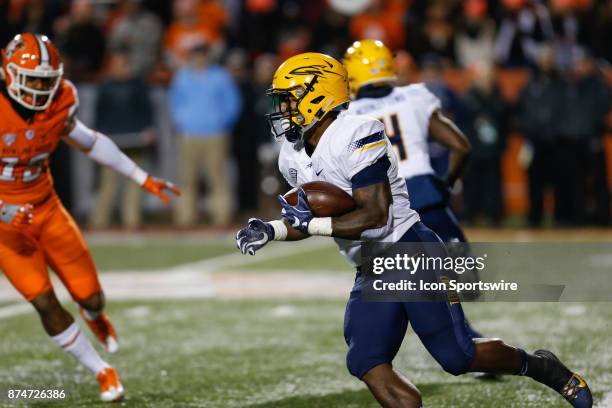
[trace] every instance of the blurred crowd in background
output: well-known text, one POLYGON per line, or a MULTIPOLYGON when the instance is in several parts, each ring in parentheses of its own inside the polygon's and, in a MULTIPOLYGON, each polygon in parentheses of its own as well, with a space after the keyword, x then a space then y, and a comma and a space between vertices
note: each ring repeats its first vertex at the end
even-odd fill
MULTIPOLYGON (((251 215, 276 214, 275 196, 287 187, 278 179, 275 162, 277 150, 264 117, 270 106, 264 93, 278 64, 288 57, 306 51, 322 51, 340 59, 353 40, 364 38, 380 39, 395 52, 399 86, 423 80, 441 100, 444 111, 458 124, 472 143, 473 151, 463 182, 455 188, 453 204, 465 223, 499 226, 520 220, 517 225, 605 226, 609 224, 610 204, 606 146, 610 150, 610 75, 612 56, 612 0, 115 0, 0 0, 0 43, 5 44, 17 33, 27 31, 48 34, 63 54, 66 76, 92 97, 82 98, 82 110, 91 112, 83 120, 108 135, 137 162, 154 171, 159 170, 160 156, 168 163, 163 169, 183 188, 183 195, 173 206, 172 222, 183 227, 198 224, 227 225, 251 215)), ((76 192, 81 170, 69 152, 60 149, 52 162, 57 188, 64 201, 89 225, 102 228, 118 224, 134 229, 157 218, 160 209, 145 205, 137 187, 127 185, 119 190, 119 178, 109 171, 98 171, 88 196, 76 192)), ((445 172, 448 156, 440 146, 431 145, 432 162, 441 175, 445 172)))

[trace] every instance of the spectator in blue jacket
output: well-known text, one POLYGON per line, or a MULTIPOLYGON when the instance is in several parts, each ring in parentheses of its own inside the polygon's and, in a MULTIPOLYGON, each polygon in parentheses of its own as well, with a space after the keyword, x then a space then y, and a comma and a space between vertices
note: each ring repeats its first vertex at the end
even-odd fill
POLYGON ((169 110, 174 125, 180 136, 179 145, 180 180, 183 193, 176 208, 175 221, 178 225, 186 226, 196 224, 198 219, 197 197, 198 177, 201 170, 205 171, 208 190, 210 194, 212 224, 217 225, 225 225, 230 222, 232 213, 230 184, 228 172, 230 134, 239 116, 241 109, 241 98, 238 88, 231 76, 223 67, 210 63, 208 46, 200 43, 191 50, 187 65, 176 72, 170 87, 169 110))

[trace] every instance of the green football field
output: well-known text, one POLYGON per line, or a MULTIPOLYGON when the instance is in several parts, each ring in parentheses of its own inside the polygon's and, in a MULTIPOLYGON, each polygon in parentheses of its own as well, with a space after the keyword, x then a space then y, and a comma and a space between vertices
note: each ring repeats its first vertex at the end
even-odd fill
MULTIPOLYGON (((330 243, 319 240, 292 245, 277 244, 253 258, 237 255, 230 237, 202 238, 187 236, 180 239, 160 237, 93 237, 89 238, 109 299, 108 312, 119 333, 121 349, 114 355, 102 354, 119 370, 126 388, 126 399, 117 406, 136 407, 362 407, 377 406, 362 383, 350 376, 345 367, 346 348, 342 332, 344 305, 353 274, 330 243)), ((612 309, 609 303, 493 303, 465 304, 466 312, 478 330, 531 350, 542 347, 554 350, 568 365, 584 374, 592 387, 598 408, 612 407, 612 309)), ((44 333, 35 315, 13 294, 5 279, 0 278, 0 407, 29 406, 71 407, 104 405, 98 402, 98 386, 95 378, 58 349, 44 333), (62 401, 8 401, 8 389, 64 389, 68 397, 62 401)), ((467 375, 456 378, 441 371, 410 330, 394 365, 421 389, 426 407, 562 407, 569 406, 552 391, 525 378, 507 377, 500 381, 478 381, 467 375)), ((67 307, 76 314, 74 305, 66 300, 67 307)))

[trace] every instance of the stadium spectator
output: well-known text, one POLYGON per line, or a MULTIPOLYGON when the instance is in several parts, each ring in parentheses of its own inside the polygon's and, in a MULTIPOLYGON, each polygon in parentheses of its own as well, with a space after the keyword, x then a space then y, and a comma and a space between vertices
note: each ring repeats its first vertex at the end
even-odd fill
POLYGON ((508 111, 495 81, 495 73, 490 65, 483 63, 474 66, 472 70, 472 84, 463 98, 466 112, 466 125, 464 131, 472 146, 470 158, 463 178, 464 182, 464 215, 467 221, 473 222, 481 211, 492 225, 499 225, 502 219, 503 211, 501 167, 502 157, 505 147, 508 111))
POLYGON ((395 60, 395 69, 397 80, 396 82, 397 86, 401 86, 408 85, 415 82, 418 82, 420 74, 418 68, 414 59, 411 54, 404 50, 396 51, 395 60))
POLYGON ((171 118, 180 135, 179 146, 180 154, 179 161, 180 183, 183 193, 176 206, 175 221, 178 225, 185 226, 196 224, 198 215, 197 208, 198 175, 202 166, 205 170, 211 199, 212 224, 217 225, 226 225, 230 220, 232 212, 231 201, 231 189, 228 171, 230 142, 229 135, 238 118, 241 108, 240 92, 230 74, 221 66, 209 64, 209 46, 201 44, 192 48, 189 54, 189 64, 177 71, 170 86, 169 107, 171 118))
POLYGON ((552 15, 551 20, 555 35, 555 47, 557 64, 562 73, 571 69, 575 62, 576 56, 590 41, 590 31, 592 27, 591 21, 586 14, 580 12, 577 2, 573 0, 551 0, 551 11, 552 15))
POLYGON ((276 0, 250 0, 243 2, 242 8, 240 29, 236 34, 236 38, 240 45, 255 54, 263 52, 275 52, 276 34, 273 30, 262 30, 262 27, 272 27, 278 22, 277 15, 277 4, 276 0))
POLYGON ((109 36, 109 45, 111 50, 124 49, 129 53, 129 62, 132 70, 135 75, 146 77, 154 67, 158 56, 160 43, 162 34, 162 27, 159 18, 151 12, 143 8, 142 4, 142 0, 121 0, 119 4, 119 10, 109 36))
POLYGON ((402 19, 403 15, 401 2, 386 0, 372 0, 366 12, 358 14, 351 19, 350 24, 350 33, 353 39, 377 39, 383 41, 390 49, 395 50, 403 48, 405 40, 405 32, 402 19))
POLYGON ((55 26, 57 39, 56 43, 62 53, 65 63, 66 76, 75 82, 88 81, 93 81, 101 68, 104 60, 106 45, 106 40, 102 29, 94 14, 94 7, 91 0, 73 0, 69 14, 56 22, 55 26))
POLYGON ((271 105, 269 97, 264 94, 269 87, 272 81, 273 75, 279 64, 279 59, 276 55, 270 54, 262 54, 255 59, 253 69, 253 76, 252 81, 253 93, 256 99, 254 104, 255 120, 252 126, 253 133, 255 134, 259 144, 270 142, 272 139, 269 122, 263 117, 270 112, 271 105))
POLYGON ((487 0, 466 0, 463 5, 463 17, 459 25, 455 39, 455 51, 457 62, 460 67, 467 68, 477 63, 482 64, 492 64, 494 59, 494 46, 496 30, 495 21, 487 15, 487 0))
POLYGON ((558 163, 564 163, 559 168, 559 176, 564 181, 560 185, 560 202, 556 203, 559 221, 569 225, 583 224, 586 220, 586 208, 590 209, 596 220, 606 223, 609 211, 609 196, 607 180, 605 174, 605 159, 602 161, 602 138, 605 128, 605 120, 610 107, 611 94, 608 85, 598 72, 590 55, 583 50, 579 50, 574 69, 564 83, 562 102, 562 112, 558 119, 559 123, 559 139, 556 145, 558 163), (587 205, 585 198, 588 174, 593 182, 591 186, 593 202, 587 205))
MULTIPOLYGON (((530 218, 539 224, 537 191, 544 185, 557 183, 542 154, 547 151, 555 159, 569 153, 572 140, 589 140, 575 149, 569 165, 559 171, 567 171, 576 166, 583 168, 572 172, 568 186, 576 181, 585 195, 558 204, 557 217, 560 222, 575 223, 585 219, 608 220, 609 214, 609 192, 599 186, 605 186, 605 157, 601 135, 604 131, 590 107, 593 78, 582 77, 579 72, 585 66, 582 49, 587 49, 597 62, 612 62, 612 51, 608 40, 612 35, 612 0, 373 0, 368 7, 365 1, 291 0, 175 0, 170 1, 126 0, 103 2, 88 0, 0 0, 0 37, 2 44, 19 31, 43 32, 54 38, 64 52, 67 77, 76 82, 96 82, 106 63, 105 44, 110 53, 128 51, 134 74, 162 86, 154 88, 151 95, 156 103, 165 106, 165 85, 171 81, 173 73, 184 65, 194 44, 209 44, 209 61, 219 61, 226 44, 241 49, 248 60, 256 61, 251 79, 237 54, 231 53, 227 66, 235 73, 245 107, 233 137, 232 150, 239 164, 238 178, 251 181, 258 170, 266 179, 262 163, 246 152, 269 140, 269 128, 262 115, 268 111, 268 101, 262 95, 270 80, 257 80, 259 67, 266 67, 275 59, 268 54, 280 55, 284 58, 308 50, 319 50, 338 57, 353 37, 385 39, 395 49, 399 84, 425 81, 440 98, 447 113, 475 137, 473 111, 462 109, 462 101, 487 99, 476 82, 462 99, 454 93, 470 81, 465 72, 474 64, 500 63, 502 67, 535 67, 541 47, 553 46, 557 70, 570 77, 566 83, 557 75, 536 75, 528 92, 551 91, 547 81, 563 84, 557 104, 569 109, 585 91, 586 104, 580 104, 575 116, 564 115, 561 122, 570 122, 563 130, 556 126, 542 130, 535 126, 528 132, 527 140, 535 139, 530 174, 532 197, 536 203, 530 218), (563 205, 579 206, 582 200, 584 209, 574 212, 563 205), (587 118, 587 111, 594 115, 588 126, 580 125, 587 118), (561 214, 571 212, 579 218, 571 220, 561 214), (454 66, 462 68, 464 72, 445 70, 454 66), (161 53, 169 64, 159 64, 161 53), (246 138, 248 131, 258 136, 246 138)), ((172 139, 166 111, 160 112, 160 162, 165 171, 170 171, 172 139)), ((239 181, 239 208, 251 208, 257 200, 251 192, 257 183, 239 181)), ((86 177, 75 176, 76 183, 70 183, 67 177, 56 174, 57 187, 65 200, 70 197, 69 186, 85 182, 86 177)), ((434 168, 443 173, 446 167, 446 152, 438 146, 431 145, 434 168)), ((538 123, 537 112, 544 114, 546 107, 535 107, 535 112, 519 118, 518 125, 538 123)), ((80 116, 93 116, 87 92, 83 87, 80 116)), ((70 172, 63 159, 51 162, 52 171, 70 172)), ((507 79, 521 76, 503 74, 503 95, 509 96, 507 79)), ((76 189, 75 204, 85 212, 87 208, 76 189)), ((548 97, 537 94, 535 100, 548 97)), ((522 153, 529 153, 529 143, 522 153)), ((497 217, 481 208, 491 218, 497 217)))
POLYGON ((238 172, 237 177, 238 210, 242 213, 252 212, 258 208, 259 184, 259 164, 256 154, 259 144, 257 134, 253 128, 258 119, 255 110, 256 95, 253 84, 253 79, 247 65, 248 63, 245 52, 241 50, 234 50, 229 53, 225 65, 237 84, 240 91, 243 107, 232 133, 232 145, 231 149, 238 172))
MULTIPOLYGON (((545 47, 539 52, 538 67, 520 95, 517 108, 517 126, 527 139, 525 147, 528 169, 529 208, 528 221, 531 226, 541 226, 543 219, 544 190, 550 185, 554 187, 555 202, 559 203, 562 198, 560 192, 565 181, 560 176, 559 168, 567 165, 558 162, 556 146, 559 138, 560 126, 560 118, 562 114, 563 83, 555 69, 553 47, 545 47)), ((555 205, 556 218, 559 219, 559 205, 555 205)))
POLYGON ((191 49, 196 45, 206 43, 216 52, 222 47, 223 39, 223 31, 227 18, 224 8, 215 0, 209 0, 201 2, 197 0, 174 0, 174 19, 166 31, 164 42, 164 48, 168 64, 174 69, 181 67, 187 60, 191 49))
POLYGON ((549 12, 545 5, 535 0, 503 0, 505 14, 500 25, 495 46, 495 57, 497 63, 507 67, 524 66, 534 66, 537 62, 539 50, 544 44, 552 42, 554 38, 554 34, 549 12))
POLYGON ((53 38, 53 25, 54 21, 62 12, 61 2, 56 1, 34 0, 26 0, 16 1, 0 1, 0 43, 4 44, 10 40, 14 34, 21 32, 27 32, 44 33, 53 38))
POLYGON ((330 7, 321 17, 317 22, 313 31, 313 48, 329 55, 342 55, 346 47, 350 40, 348 29, 348 17, 339 13, 330 7))
MULTIPOLYGON (((99 85, 95 109, 95 127, 106 134, 133 160, 141 167, 145 164, 147 157, 147 151, 154 141, 152 104, 149 97, 149 88, 140 77, 134 75, 131 65, 131 55, 127 50, 123 51, 119 50, 111 55, 109 76, 99 85)), ((110 225, 117 191, 120 181, 120 175, 108 168, 102 168, 100 174, 100 184, 95 207, 90 217, 90 224, 94 227, 104 228, 110 225)), ((140 187, 128 180, 123 185, 123 196, 121 202, 121 220, 124 227, 134 229, 141 225, 140 187)))
POLYGON ((612 0, 607 0, 598 5, 595 14, 596 16, 596 20, 594 25, 593 46, 596 57, 604 59, 608 64, 612 64, 612 48, 610 45, 610 38, 612 38, 612 0))
MULTIPOLYGON (((458 94, 448 86, 443 77, 444 69, 444 63, 442 58, 436 54, 429 54, 422 57, 422 63, 421 80, 434 95, 440 99, 442 110, 444 114, 450 118, 463 130, 465 117, 463 104, 458 94)), ((442 178, 446 178, 449 162, 449 150, 436 141, 429 142, 429 152, 431 165, 437 175, 442 178)))
POLYGON ((290 58, 292 56, 308 51, 310 46, 311 36, 309 29, 305 26, 300 26, 288 29, 281 34, 278 45, 278 50, 279 58, 283 60, 290 58))
POLYGON ((258 140, 257 158, 259 163, 261 181, 259 185, 260 207, 260 215, 264 213, 273 216, 278 204, 277 195, 286 192, 290 187, 278 171, 278 154, 280 146, 274 139, 271 133, 270 124, 264 116, 272 111, 271 97, 266 96, 266 90, 270 88, 274 74, 280 63, 279 57, 272 54, 262 54, 255 59, 253 69, 253 78, 252 85, 255 98, 255 121, 251 127, 253 136, 258 140))
POLYGON ((443 0, 436 0, 427 4, 425 11, 425 19, 422 24, 414 25, 408 36, 408 49, 420 65, 424 59, 428 58, 432 55, 436 56, 444 66, 450 66, 454 65, 455 57, 453 36, 454 38, 454 27, 452 23, 451 16, 452 11, 448 3, 443 0))

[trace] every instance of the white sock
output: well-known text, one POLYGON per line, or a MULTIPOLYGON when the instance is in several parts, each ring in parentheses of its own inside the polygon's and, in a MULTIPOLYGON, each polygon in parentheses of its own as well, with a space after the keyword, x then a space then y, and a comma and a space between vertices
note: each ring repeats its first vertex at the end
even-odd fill
POLYGON ((68 328, 58 335, 52 336, 53 341, 55 342, 66 351, 73 355, 77 360, 95 374, 108 367, 110 367, 109 364, 104 361, 90 343, 85 334, 82 333, 75 321, 74 321, 68 328))
POLYGON ((86 319, 92 321, 98 318, 102 313, 102 311, 91 311, 84 308, 83 309, 84 314, 86 318, 86 319))

